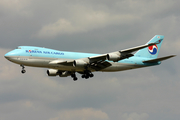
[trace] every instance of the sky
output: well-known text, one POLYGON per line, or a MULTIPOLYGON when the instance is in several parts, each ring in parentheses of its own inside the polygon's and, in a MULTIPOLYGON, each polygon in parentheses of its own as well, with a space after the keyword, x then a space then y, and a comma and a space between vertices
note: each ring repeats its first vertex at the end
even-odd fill
POLYGON ((180 116, 180 64, 179 66, 180 36, 179 32, 180 30, 180 13, 179 0, 94 0, 9 0, 1 0, 0 3, 0 91, 0 120, 85 120, 179 120, 180 116), (71 77, 64 78, 58 77, 48 77, 45 68, 40 68, 26 67, 26 74, 21 74, 21 66, 10 62, 4 58, 4 54, 14 49, 18 46, 24 45, 45 47, 65 51, 69 51, 95 53, 106 53, 133 47, 144 44, 151 39, 154 35, 164 35, 165 37, 159 55, 161 57, 173 54, 177 56, 166 61, 163 61, 161 65, 152 67, 113 73, 103 72, 94 72, 95 77, 87 80, 83 79, 78 74, 79 80, 74 82, 71 77))

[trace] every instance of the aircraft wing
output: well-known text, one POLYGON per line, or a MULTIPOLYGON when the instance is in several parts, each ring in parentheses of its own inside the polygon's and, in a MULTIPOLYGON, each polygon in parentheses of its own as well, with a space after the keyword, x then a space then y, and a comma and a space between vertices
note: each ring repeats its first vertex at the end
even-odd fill
POLYGON ((149 44, 143 45, 127 49, 126 49, 119 51, 109 53, 96 56, 90 57, 89 56, 90 62, 92 62, 101 60, 103 61, 107 59, 111 61, 117 62, 117 61, 128 58, 133 56, 135 56, 131 53, 141 49, 154 45, 159 43, 151 43, 149 44))

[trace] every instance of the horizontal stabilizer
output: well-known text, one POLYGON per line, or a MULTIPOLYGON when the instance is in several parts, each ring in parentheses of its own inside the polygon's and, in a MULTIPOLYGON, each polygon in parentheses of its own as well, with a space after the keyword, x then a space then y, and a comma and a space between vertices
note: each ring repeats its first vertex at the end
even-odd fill
POLYGON ((142 62, 145 63, 153 63, 161 61, 168 59, 172 57, 175 57, 177 55, 172 55, 168 56, 155 59, 144 61, 142 62))

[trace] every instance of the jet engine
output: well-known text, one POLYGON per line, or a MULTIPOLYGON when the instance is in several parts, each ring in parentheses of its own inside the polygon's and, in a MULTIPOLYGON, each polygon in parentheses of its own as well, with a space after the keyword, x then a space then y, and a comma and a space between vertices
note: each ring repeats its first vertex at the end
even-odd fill
POLYGON ((86 62, 82 60, 74 60, 73 65, 75 67, 83 67, 87 65, 87 62, 86 62))
POLYGON ((49 76, 56 76, 58 74, 58 70, 54 69, 51 69, 47 70, 48 77, 49 76))
POLYGON ((120 52, 115 52, 107 54, 107 58, 109 61, 113 61, 116 62, 120 60, 121 56, 120 52))

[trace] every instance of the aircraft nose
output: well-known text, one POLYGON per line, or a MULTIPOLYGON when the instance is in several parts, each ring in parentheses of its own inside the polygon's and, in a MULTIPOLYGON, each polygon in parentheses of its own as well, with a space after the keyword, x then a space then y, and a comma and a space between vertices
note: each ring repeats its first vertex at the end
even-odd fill
POLYGON ((3 56, 7 59, 11 58, 10 57, 9 53, 7 53, 3 56))
POLYGON ((11 51, 7 53, 3 56, 7 59, 10 60, 11 60, 13 55, 15 54, 11 51))

